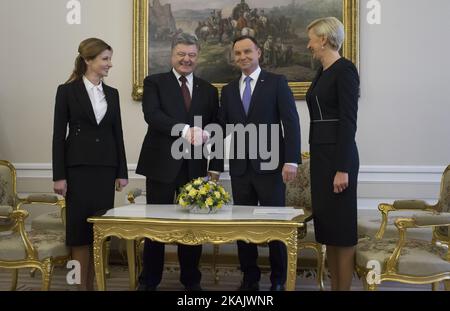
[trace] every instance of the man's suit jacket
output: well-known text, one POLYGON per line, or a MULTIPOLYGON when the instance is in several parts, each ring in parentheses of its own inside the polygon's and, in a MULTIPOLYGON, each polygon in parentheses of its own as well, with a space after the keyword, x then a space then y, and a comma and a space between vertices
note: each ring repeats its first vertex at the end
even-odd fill
MULTIPOLYGON (((301 159, 300 154, 300 130, 299 119, 293 95, 284 76, 275 74, 262 70, 260 74, 252 95, 249 110, 246 116, 242 102, 239 87, 239 79, 234 80, 222 89, 221 102, 219 117, 222 127, 226 124, 239 125, 255 124, 258 131, 258 142, 261 136, 259 125, 266 125, 268 130, 265 138, 269 151, 272 142, 270 124, 279 124, 279 129, 277 135, 279 142, 279 162, 276 170, 261 170, 261 163, 271 161, 261 159, 259 152, 257 152, 257 158, 248 161, 249 149, 249 142, 246 138, 245 149, 246 159, 236 159, 236 155, 229 161, 230 167, 230 176, 238 176, 244 174, 247 168, 247 163, 250 162, 255 172, 262 174, 280 171, 284 163, 300 163, 301 159), (282 131, 282 125, 284 130, 284 138, 282 131)), ((234 149, 236 154, 237 143, 236 133, 234 133, 234 149)))
POLYGON ((128 178, 127 165, 123 137, 119 100, 119 95, 117 89, 110 87, 103 83, 103 89, 107 103, 107 111, 101 122, 97 124, 90 99, 82 79, 78 79, 69 83, 60 85, 57 90, 55 106, 52 156, 53 166, 53 181, 66 179, 66 167, 82 165, 112 166, 117 168, 117 178, 128 178), (69 133, 66 138, 67 130, 69 124, 69 133))
MULTIPOLYGON (((216 88, 209 83, 194 76, 191 106, 188 113, 186 110, 181 88, 173 72, 169 72, 148 76, 144 81, 144 89, 142 105, 145 120, 148 125, 148 130, 143 143, 136 172, 153 180, 166 183, 173 182, 181 169, 183 159, 176 159, 172 157, 171 152, 172 143, 181 136, 171 136, 172 127, 177 124, 187 124, 194 127, 194 116, 201 116, 203 129, 208 124, 216 122, 218 109, 218 93, 216 88)), ((208 162, 203 156, 200 160, 187 160, 190 180, 207 174, 208 162)), ((223 159, 211 159, 208 170, 217 171, 223 171, 223 159)))

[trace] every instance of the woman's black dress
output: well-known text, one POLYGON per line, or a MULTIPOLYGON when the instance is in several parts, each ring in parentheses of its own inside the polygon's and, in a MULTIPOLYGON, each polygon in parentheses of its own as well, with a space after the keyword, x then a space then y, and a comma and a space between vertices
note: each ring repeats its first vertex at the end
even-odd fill
POLYGON ((357 147, 355 141, 359 92, 359 78, 357 70, 352 62, 344 58, 340 58, 324 71, 320 68, 307 93, 306 98, 311 121, 310 125, 311 181, 312 204, 316 241, 323 244, 335 246, 353 246, 357 244, 357 179, 359 168, 359 159, 357 147), (338 195, 333 192, 333 182, 337 171, 349 173, 349 187, 338 195))

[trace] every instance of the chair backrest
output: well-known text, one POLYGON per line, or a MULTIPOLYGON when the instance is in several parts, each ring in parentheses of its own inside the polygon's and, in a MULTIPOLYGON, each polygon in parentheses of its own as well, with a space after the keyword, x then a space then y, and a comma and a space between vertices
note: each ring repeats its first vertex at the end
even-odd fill
MULTIPOLYGON (((444 171, 443 176, 442 174, 440 193, 439 206, 438 208, 440 212, 444 212, 449 213, 450 211, 450 165, 448 165, 444 171)), ((440 227, 437 229, 440 235, 448 236, 448 227, 440 227)))
POLYGON ((9 162, 5 160, 0 160, 0 206, 9 206, 14 207, 16 202, 16 171, 13 165, 9 162))
POLYGON ((302 164, 298 165, 297 175, 295 179, 286 185, 286 206, 292 206, 304 208, 311 211, 311 195, 310 172, 310 166, 309 153, 302 153, 302 164))

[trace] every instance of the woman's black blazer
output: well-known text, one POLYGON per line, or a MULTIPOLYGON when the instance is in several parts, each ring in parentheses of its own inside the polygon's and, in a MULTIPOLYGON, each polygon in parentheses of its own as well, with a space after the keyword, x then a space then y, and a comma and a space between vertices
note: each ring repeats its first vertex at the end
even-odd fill
POLYGON ((66 168, 80 165, 105 166, 112 166, 117 168, 117 178, 127 178, 127 167, 124 144, 118 93, 117 89, 110 87, 103 83, 103 90, 105 94, 107 103, 107 111, 101 122, 97 125, 92 105, 83 81, 79 79, 59 86, 57 91, 55 107, 52 154, 53 174, 53 181, 66 179, 66 168), (69 131, 67 136, 67 127, 69 131))

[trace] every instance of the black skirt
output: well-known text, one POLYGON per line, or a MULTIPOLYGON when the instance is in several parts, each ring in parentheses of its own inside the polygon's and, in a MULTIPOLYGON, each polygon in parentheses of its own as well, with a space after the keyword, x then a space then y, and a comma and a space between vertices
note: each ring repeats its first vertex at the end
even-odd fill
POLYGON ((87 218, 92 216, 101 210, 110 209, 114 207, 116 168, 105 166, 79 166, 67 168, 67 184, 68 186, 66 198, 66 245, 71 246, 81 246, 93 244, 93 225, 87 222, 87 218))
POLYGON ((333 192, 333 183, 336 172, 336 164, 334 159, 336 158, 336 144, 310 144, 311 157, 310 162, 312 206, 316 241, 322 244, 343 247, 353 246, 357 244, 357 180, 359 168, 359 160, 356 144, 351 155, 351 167, 349 171, 349 184, 348 188, 338 195, 333 192))

